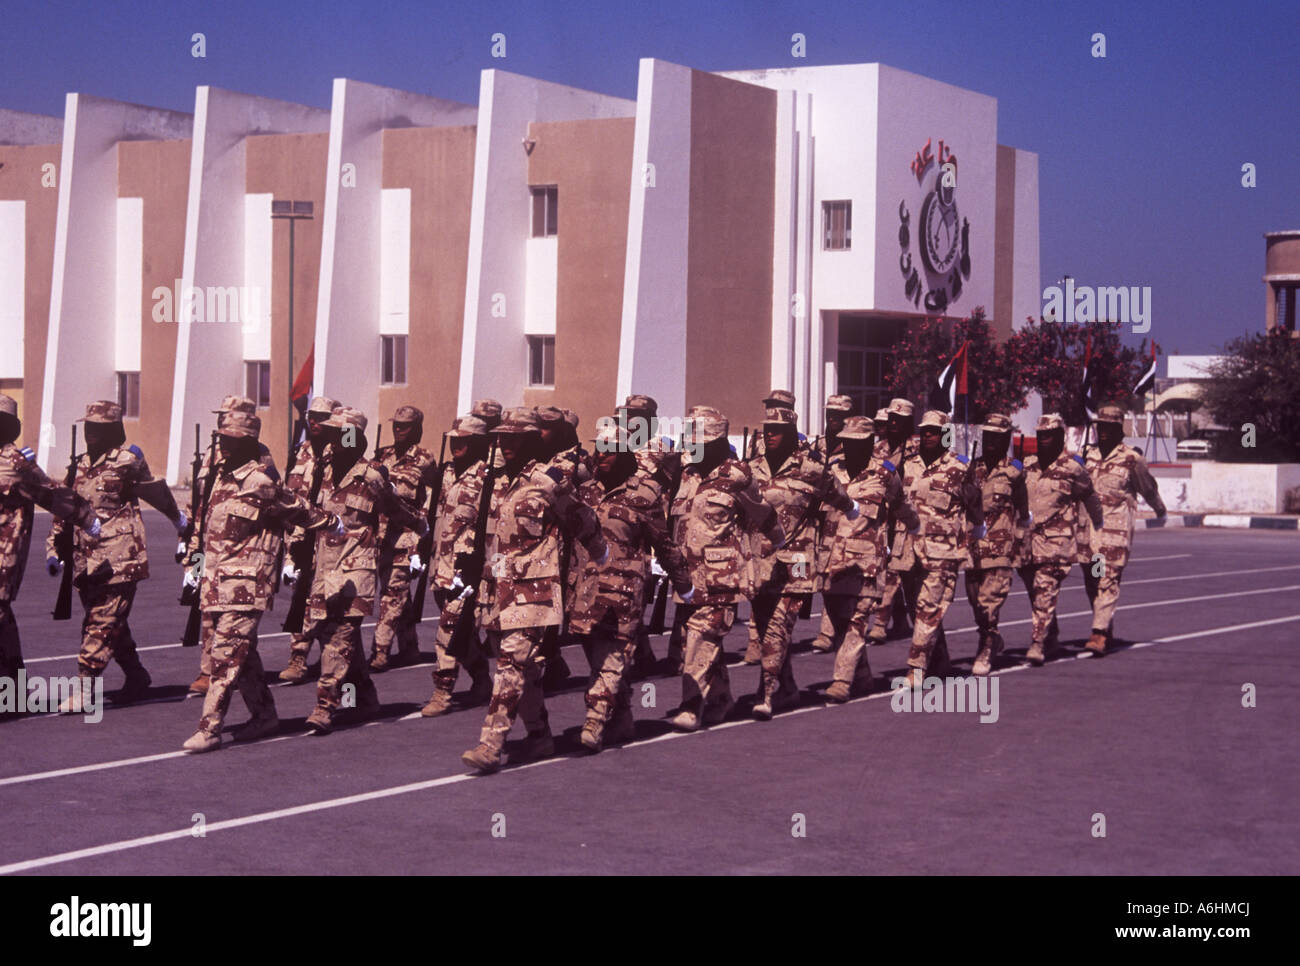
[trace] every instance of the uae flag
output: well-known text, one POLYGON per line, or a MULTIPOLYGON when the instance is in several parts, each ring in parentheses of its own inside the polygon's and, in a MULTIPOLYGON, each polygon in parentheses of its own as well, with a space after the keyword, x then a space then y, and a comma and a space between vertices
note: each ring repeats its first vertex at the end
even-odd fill
POLYGON ((968 395, 968 341, 965 341, 939 376, 930 396, 930 408, 953 414, 956 407, 956 396, 968 395))
POLYGON ((1155 380, 1157 363, 1156 361, 1157 345, 1152 341, 1151 346, 1151 359, 1149 365, 1133 390, 1133 395, 1141 397, 1153 389, 1155 380))
POLYGON ((1098 366, 1091 353, 1091 333, 1087 339, 1083 372, 1081 384, 1081 395, 1082 405, 1089 421, 1095 421, 1098 404, 1095 385, 1098 366))
POLYGON ((314 345, 294 381, 291 390, 291 401, 298 414, 294 433, 295 447, 301 443, 306 431, 305 418, 310 399, 314 369, 314 345))

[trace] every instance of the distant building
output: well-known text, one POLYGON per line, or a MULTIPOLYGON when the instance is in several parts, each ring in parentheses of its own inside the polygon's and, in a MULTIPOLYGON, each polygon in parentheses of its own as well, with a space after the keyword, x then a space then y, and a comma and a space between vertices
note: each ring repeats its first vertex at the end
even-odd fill
POLYGON ((1281 326, 1295 338, 1297 334, 1297 301, 1300 296, 1300 230, 1266 232, 1266 269, 1263 278, 1266 289, 1265 327, 1268 331, 1281 326))

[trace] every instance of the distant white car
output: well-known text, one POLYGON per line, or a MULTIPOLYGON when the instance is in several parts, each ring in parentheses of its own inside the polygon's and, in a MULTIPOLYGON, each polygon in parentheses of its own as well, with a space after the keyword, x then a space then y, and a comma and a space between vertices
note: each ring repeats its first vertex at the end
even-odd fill
POLYGON ((1214 457, 1220 438, 1232 431, 1226 427, 1203 427, 1193 431, 1189 437, 1177 443, 1176 454, 1179 459, 1210 459, 1214 457))

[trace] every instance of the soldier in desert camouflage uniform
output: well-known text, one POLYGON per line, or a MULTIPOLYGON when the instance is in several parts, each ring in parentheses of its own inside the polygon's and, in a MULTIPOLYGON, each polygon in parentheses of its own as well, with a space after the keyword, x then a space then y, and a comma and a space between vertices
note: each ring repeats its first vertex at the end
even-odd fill
POLYGON ((360 629, 363 618, 373 613, 377 589, 378 541, 381 514, 400 526, 411 527, 421 536, 429 529, 423 516, 407 507, 388 480, 381 465, 365 458, 367 418, 359 410, 340 406, 323 425, 328 429, 331 455, 322 480, 318 506, 342 519, 343 533, 316 533, 315 565, 307 617, 317 623, 316 630, 323 642, 316 706, 306 721, 314 734, 329 734, 342 700, 344 682, 354 684, 358 708, 363 714, 373 714, 380 704, 365 661, 360 629))
POLYGON ((584 544, 596 563, 604 563, 607 553, 595 512, 581 502, 564 474, 556 469, 544 470, 537 461, 539 437, 536 413, 519 407, 507 412, 497 430, 504 469, 502 490, 494 492, 490 516, 495 518, 485 550, 491 565, 484 570, 484 589, 489 608, 485 625, 490 650, 498 657, 493 692, 478 745, 461 756, 466 764, 486 773, 500 767, 503 744, 518 714, 527 728, 527 742, 521 760, 530 760, 555 753, 540 683, 544 670, 541 647, 546 628, 562 621, 560 571, 561 531, 584 544))
MULTIPOLYGON (((852 397, 845 395, 833 395, 827 398, 825 410, 825 435, 815 442, 813 449, 824 462, 832 462, 842 451, 839 436, 853 409, 852 397)), ((818 636, 812 646, 814 651, 825 653, 836 649, 842 641, 843 628, 837 633, 823 595, 823 608, 818 636)), ((829 543, 835 529, 834 525, 828 523, 831 514, 818 513, 821 550, 829 551, 829 543)), ((821 560, 826 560, 824 551, 821 560)))
POLYGON ((1031 520, 1022 546, 1018 565, 1029 586, 1032 615, 1032 636, 1027 658, 1032 665, 1040 666, 1045 662, 1049 628, 1054 620, 1060 587, 1077 555, 1077 504, 1082 502, 1095 526, 1102 526, 1102 508, 1088 474, 1079 460, 1064 450, 1064 422, 1060 415, 1053 413, 1040 416, 1037 425, 1037 453, 1024 461, 1024 474, 1031 520))
MULTIPOLYGON (((887 638, 888 629, 897 609, 896 599, 902 591, 904 608, 911 617, 916 602, 914 596, 906 592, 902 585, 901 572, 908 569, 894 559, 907 551, 910 546, 910 539, 896 521, 890 521, 890 534, 893 555, 886 570, 881 600, 874 613, 874 622, 868 635, 872 643, 883 644, 887 638)), ((894 398, 887 409, 887 429, 885 435, 876 439, 875 454, 878 458, 890 462, 901 471, 907 461, 917 455, 919 445, 913 436, 914 420, 914 407, 908 399, 894 398)))
MULTIPOLYGON (((127 676, 119 701, 128 702, 143 696, 152 681, 139 659, 128 621, 138 582, 149 576, 144 525, 138 502, 143 498, 170 519, 180 535, 186 528, 186 519, 163 480, 154 479, 139 447, 126 446, 120 405, 103 400, 88 404, 84 419, 87 450, 78 459, 73 490, 91 505, 103 526, 97 538, 82 530, 74 531, 74 582, 85 610, 77 671, 83 680, 101 676, 111 659, 117 659, 127 676)), ((56 519, 47 540, 47 568, 53 576, 60 572, 56 549, 63 531, 71 523, 56 519)), ((85 687, 76 692, 60 705, 61 712, 80 713, 85 687)))
POLYGON ((673 727, 689 732, 724 719, 734 703, 721 643, 734 622, 738 603, 753 592, 752 554, 755 534, 761 536, 762 549, 777 546, 785 537, 777 514, 763 500, 749 463, 731 457, 727 435, 730 423, 722 415, 693 418, 690 441, 693 461, 683 469, 681 484, 672 508, 677 546, 686 560, 694 590, 689 606, 676 598, 685 615, 686 648, 680 712, 669 720, 673 727))
POLYGON ((789 659, 791 636, 805 595, 810 595, 816 589, 818 513, 823 504, 856 520, 859 509, 812 452, 798 447, 796 414, 790 409, 767 409, 763 426, 764 454, 748 462, 764 501, 775 509, 786 537, 781 546, 756 557, 755 595, 752 599, 754 618, 761 640, 761 678, 754 711, 755 718, 768 719, 777 711, 798 704, 798 693, 789 659))
POLYGON ((970 544, 971 563, 965 574, 965 589, 979 632, 979 646, 971 673, 982 676, 990 673, 993 660, 1003 648, 1003 640, 998 630, 1000 611, 1010 592, 1018 532, 1028 525, 1028 506, 1022 464, 1017 460, 1007 458, 1011 429, 1010 418, 1003 414, 990 413, 983 424, 981 457, 971 465, 973 482, 980 488, 986 531, 984 539, 973 539, 970 544))
POLYGON ((311 506, 271 478, 258 456, 259 418, 242 411, 230 411, 223 420, 219 433, 221 460, 207 505, 199 595, 205 622, 212 626, 211 675, 197 732, 182 745, 189 753, 218 749, 225 715, 236 685, 250 713, 250 720, 236 736, 236 740, 252 740, 276 733, 278 718, 257 651, 257 630, 262 614, 271 606, 280 533, 285 525, 295 525, 311 531, 328 527, 341 533, 340 521, 334 515, 311 506))
MULTIPOLYGON (((470 415, 457 418, 447 435, 451 458, 445 467, 432 543, 431 579, 440 614, 436 638, 436 666, 433 674, 434 692, 421 711, 422 716, 433 717, 450 712, 452 695, 461 664, 447 649, 466 603, 458 594, 463 588, 456 584, 456 562, 458 557, 472 552, 475 527, 486 470, 488 425, 480 418, 470 415)), ((471 675, 470 705, 480 704, 490 696, 492 684, 487 662, 481 653, 476 629, 466 669, 471 675)))
POLYGON ((684 559, 669 539, 659 485, 640 472, 625 431, 616 425, 604 425, 595 438, 596 477, 580 486, 579 495, 597 514, 609 555, 602 565, 586 559, 579 579, 571 625, 576 633, 587 635, 592 675, 586 698, 588 713, 579 740, 588 751, 600 751, 607 737, 613 741, 627 740, 634 733, 627 674, 635 647, 635 636, 642 623, 646 554, 653 549, 685 605, 691 602, 692 590, 684 559))
POLYGON ((823 562, 820 568, 825 614, 831 625, 831 637, 841 639, 827 697, 836 702, 847 701, 855 684, 865 691, 870 689, 871 673, 865 650, 869 618, 881 595, 887 551, 887 520, 895 518, 914 534, 919 524, 916 512, 906 498, 896 467, 873 456, 874 429, 867 417, 850 416, 838 434, 843 454, 832 459, 831 476, 861 508, 856 520, 834 510, 827 513, 823 528, 823 562))
POLYGON ((1137 496, 1141 495, 1160 519, 1166 517, 1166 509, 1144 459, 1137 451, 1123 443, 1123 410, 1114 404, 1100 407, 1096 422, 1099 445, 1085 449, 1085 464, 1102 506, 1103 526, 1089 528, 1086 554, 1081 556, 1086 590, 1093 609, 1092 633, 1086 647, 1097 654, 1104 654, 1111 636, 1110 631, 1124 569, 1127 563, 1135 526, 1137 496))
POLYGON ((15 446, 21 430, 16 401, 6 394, 0 394, 0 677, 14 678, 23 664, 17 623, 12 609, 21 585, 30 545, 34 512, 33 507, 39 505, 60 519, 68 519, 88 532, 91 539, 99 534, 101 525, 90 505, 69 488, 50 480, 35 461, 35 454, 29 449, 15 446))
MULTIPOLYGON (((319 503, 319 492, 313 502, 311 491, 323 478, 324 468, 330 463, 329 432, 323 424, 340 404, 332 398, 319 396, 312 399, 306 413, 306 437, 298 448, 286 476, 286 486, 294 493, 311 503, 319 503)), ((279 673, 279 679, 292 684, 302 683, 308 675, 307 659, 316 636, 308 616, 304 616, 302 629, 291 636, 289 664, 279 673)), ((286 583, 293 584, 300 573, 311 536, 290 529, 284 538, 287 546, 283 575, 286 583)))
POLYGON ((943 436, 948 419, 944 412, 929 410, 920 421, 919 455, 909 458, 903 465, 904 488, 920 519, 920 531, 899 548, 900 579, 916 600, 915 619, 906 686, 919 687, 925 674, 932 671, 941 676, 948 670, 949 658, 942 622, 953 596, 960 567, 967 559, 967 523, 972 524, 976 540, 985 537, 980 489, 973 484, 967 460, 945 448, 943 436))
MULTIPOLYGON (((412 663, 419 658, 419 643, 415 624, 410 612, 412 581, 427 563, 416 552, 420 537, 412 530, 385 517, 381 518, 379 569, 379 580, 382 590, 370 664, 371 671, 384 671, 389 665, 400 666, 412 663), (399 648, 397 658, 389 659, 395 641, 399 648)), ((410 405, 397 408, 392 421, 394 443, 379 450, 375 460, 383 467, 398 497, 411 514, 422 517, 430 488, 439 470, 434 454, 420 445, 423 428, 423 412, 410 405)))
MULTIPOLYGON (((200 673, 189 688, 190 693, 201 695, 208 691, 211 671, 211 653, 213 621, 205 612, 202 617, 200 631, 200 673)), ((254 415, 257 407, 252 399, 235 395, 226 395, 215 412, 219 429, 227 413, 238 412, 254 415)), ((197 525, 190 525, 190 542, 178 542, 175 558, 178 565, 194 559, 193 554, 200 552, 197 525)), ((275 482, 279 482, 280 477, 269 449, 258 441, 258 459, 268 476, 275 482)), ((196 484, 200 493, 204 491, 207 478, 214 461, 221 457, 210 450, 204 453, 196 484)), ((198 507, 187 506, 186 512, 192 524, 198 507)), ((274 552, 279 555, 282 538, 278 534, 273 537, 275 543, 274 552)), ((193 579, 192 574, 186 573, 186 583, 193 579)))

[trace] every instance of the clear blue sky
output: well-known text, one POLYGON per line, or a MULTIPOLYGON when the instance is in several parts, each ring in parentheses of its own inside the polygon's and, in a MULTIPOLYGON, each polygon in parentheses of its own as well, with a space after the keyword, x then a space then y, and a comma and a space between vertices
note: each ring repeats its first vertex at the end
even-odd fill
POLYGON ((0 17, 0 63, 5 67, 0 106, 62 116, 65 92, 74 91, 192 112, 195 85, 209 84, 328 108, 332 78, 344 76, 475 104, 481 69, 495 67, 630 98, 635 97, 638 58, 652 56, 708 70, 878 61, 997 97, 1000 140, 1040 156, 1041 267, 1044 286, 1069 272, 1080 285, 1151 285, 1154 312, 1151 334, 1166 352, 1209 353, 1229 337, 1263 328, 1263 231, 1300 228, 1300 3, 1287 2, 1177 3, 931 2, 749 3, 709 0, 647 2, 419 3, 384 2, 122 2, 5 4, 0 17), (507 34, 507 59, 490 58, 490 35, 507 34), (791 59, 793 32, 807 35, 807 59, 791 59), (1258 188, 1241 187, 1241 165, 1256 164, 1258 188), (1092 33, 1106 34, 1107 58, 1090 56, 1092 33), (190 36, 205 33, 207 58, 192 58, 190 36))

